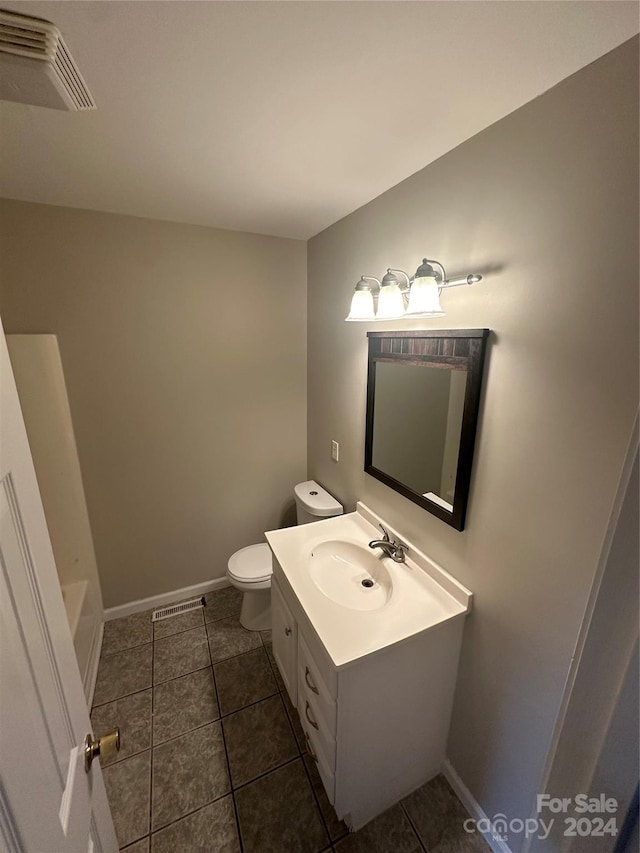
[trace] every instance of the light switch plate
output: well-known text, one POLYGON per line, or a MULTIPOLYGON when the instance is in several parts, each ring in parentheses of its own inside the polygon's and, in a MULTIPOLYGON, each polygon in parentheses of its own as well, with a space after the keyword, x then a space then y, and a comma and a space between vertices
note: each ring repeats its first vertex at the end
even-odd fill
POLYGON ((339 460, 339 443, 333 439, 331 442, 331 456, 332 460, 338 462, 339 460))

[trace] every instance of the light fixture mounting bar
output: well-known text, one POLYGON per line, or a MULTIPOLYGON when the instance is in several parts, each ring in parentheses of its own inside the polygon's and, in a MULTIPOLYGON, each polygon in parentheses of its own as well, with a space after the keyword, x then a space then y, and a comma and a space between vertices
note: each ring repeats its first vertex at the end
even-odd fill
POLYGON ((482 280, 482 275, 476 274, 468 274, 470 275, 449 280, 442 284, 438 284, 440 288, 448 288, 474 284, 482 280))

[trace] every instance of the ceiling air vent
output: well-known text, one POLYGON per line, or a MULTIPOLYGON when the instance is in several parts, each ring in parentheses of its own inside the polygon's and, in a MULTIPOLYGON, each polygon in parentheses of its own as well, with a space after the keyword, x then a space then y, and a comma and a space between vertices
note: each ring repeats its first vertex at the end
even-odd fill
POLYGON ((46 21, 0 10, 0 99, 64 110, 87 110, 96 108, 94 101, 56 26, 46 21))

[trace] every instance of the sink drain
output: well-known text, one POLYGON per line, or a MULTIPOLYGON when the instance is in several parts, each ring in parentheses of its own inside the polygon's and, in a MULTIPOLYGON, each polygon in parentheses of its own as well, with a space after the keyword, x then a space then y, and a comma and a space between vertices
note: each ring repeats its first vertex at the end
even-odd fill
POLYGON ((370 588, 374 586, 374 581, 370 579, 365 579, 361 581, 362 586, 366 588, 370 588))

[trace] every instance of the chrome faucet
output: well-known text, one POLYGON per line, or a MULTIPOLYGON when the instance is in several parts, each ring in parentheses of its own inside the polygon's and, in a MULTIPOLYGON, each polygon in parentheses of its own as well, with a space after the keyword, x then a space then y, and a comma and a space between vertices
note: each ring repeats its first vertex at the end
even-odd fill
POLYGON ((373 540, 369 542, 369 547, 373 549, 378 548, 382 549, 392 560, 398 563, 404 563, 406 554, 409 549, 407 545, 400 541, 392 541, 386 528, 382 524, 378 524, 383 533, 383 539, 373 540))

